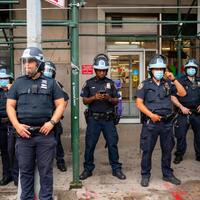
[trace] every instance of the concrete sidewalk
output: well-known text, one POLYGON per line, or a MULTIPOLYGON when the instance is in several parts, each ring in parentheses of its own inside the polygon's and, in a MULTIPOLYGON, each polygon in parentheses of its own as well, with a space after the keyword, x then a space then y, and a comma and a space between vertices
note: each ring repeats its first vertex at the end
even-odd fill
MULTIPOLYGON (((83 188, 81 189, 68 191, 70 183, 72 179, 71 155, 68 148, 67 159, 68 171, 64 173, 54 168, 54 179, 55 199, 68 200, 68 199, 73 200, 79 199, 80 200, 88 200, 92 199, 101 200, 200 200, 200 162, 195 161, 195 157, 193 147, 193 135, 190 131, 188 135, 188 149, 183 162, 178 165, 172 165, 176 176, 182 180, 182 186, 176 187, 166 182, 162 181, 162 176, 160 164, 161 156, 160 152, 159 141, 155 149, 152 160, 152 175, 149 188, 144 188, 140 186, 140 164, 141 156, 139 146, 139 140, 141 125, 132 125, 118 125, 119 137, 119 146, 120 160, 123 164, 123 170, 127 177, 127 179, 123 181, 119 180, 115 177, 112 176, 112 172, 108 162, 107 149, 104 148, 105 142, 102 136, 96 148, 95 155, 95 161, 96 167, 94 171, 93 176, 83 181, 83 188)), ((7 186, 0 188, 0 200, 12 200, 16 199, 16 188, 12 183, 7 186)), ((82 170, 82 162, 84 154, 84 134, 81 134, 81 147, 80 151, 81 163, 81 172, 82 170)))

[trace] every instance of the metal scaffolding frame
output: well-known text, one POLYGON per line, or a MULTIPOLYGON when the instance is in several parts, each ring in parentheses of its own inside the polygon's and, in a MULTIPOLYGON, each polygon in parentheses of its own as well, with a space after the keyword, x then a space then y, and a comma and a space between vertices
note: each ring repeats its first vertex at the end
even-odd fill
MULTIPOLYGON (((178 69, 178 73, 180 76, 181 64, 181 52, 183 47, 182 42, 183 38, 189 39, 193 39, 198 38, 198 34, 194 36, 183 36, 182 31, 184 27, 184 24, 189 24, 193 23, 198 24, 200 23, 198 20, 194 21, 188 21, 187 17, 190 13, 192 8, 199 8, 199 6, 196 6, 196 0, 192 2, 191 6, 181 6, 181 0, 177 0, 177 6, 172 7, 177 9, 177 20, 173 21, 169 20, 151 21, 146 21, 128 20, 124 21, 116 20, 79 20, 79 8, 85 5, 85 0, 70 0, 69 7, 65 9, 70 11, 70 15, 69 20, 43 20, 42 25, 45 26, 61 26, 70 28, 70 39, 65 39, 43 40, 42 43, 57 42, 63 42, 70 43, 70 47, 62 48, 44 48, 42 49, 70 50, 71 54, 71 118, 72 152, 73 176, 73 180, 69 188, 80 188, 82 184, 79 179, 79 169, 80 165, 79 156, 79 37, 117 37, 135 39, 135 40, 139 38, 142 39, 156 40, 161 37, 162 38, 172 38, 177 40, 177 51, 178 69), (100 24, 105 25, 113 23, 128 24, 146 24, 179 25, 176 35, 167 36, 151 35, 147 35, 119 34, 94 34, 90 33, 82 34, 79 33, 79 25, 84 24, 100 24), (181 17, 181 8, 189 8, 186 18, 182 20, 181 17)), ((13 34, 13 29, 19 26, 26 26, 26 20, 14 20, 12 14, 13 8, 13 4, 18 4, 20 1, 10 0, 5 1, 0 1, 0 4, 9 4, 9 22, 4 23, 0 23, 0 29, 4 30, 5 29, 9 29, 9 37, 4 33, 5 42, 0 42, 0 44, 9 44, 11 58, 10 56, 11 71, 14 73, 14 50, 23 48, 15 48, 14 45, 26 43, 26 36, 16 37, 13 34)), ((155 7, 159 9, 159 6, 155 7)))

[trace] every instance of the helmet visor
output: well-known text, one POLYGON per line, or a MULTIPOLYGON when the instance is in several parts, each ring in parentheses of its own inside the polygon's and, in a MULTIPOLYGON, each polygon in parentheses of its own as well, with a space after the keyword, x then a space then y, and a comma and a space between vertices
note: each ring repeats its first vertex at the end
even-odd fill
POLYGON ((22 75, 27 75, 33 77, 31 76, 37 72, 38 65, 38 62, 36 58, 32 57, 28 57, 26 58, 21 58, 21 63, 22 75), (35 62, 35 68, 34 66, 30 67, 30 65, 34 65, 35 62))

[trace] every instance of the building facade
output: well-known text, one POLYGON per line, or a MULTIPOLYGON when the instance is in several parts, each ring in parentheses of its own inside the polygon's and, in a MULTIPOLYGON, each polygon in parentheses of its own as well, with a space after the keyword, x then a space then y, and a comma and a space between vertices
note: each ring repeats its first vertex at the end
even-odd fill
MULTIPOLYGON (((187 58, 191 56, 199 59, 199 29, 198 25, 199 13, 199 2, 191 0, 164 0, 157 1, 147 0, 142 1, 136 0, 88 0, 86 6, 80 9, 80 21, 79 25, 80 35, 79 39, 80 45, 79 54, 80 66, 80 90, 87 79, 95 74, 91 68, 95 54, 105 53, 109 56, 110 62, 110 67, 108 76, 114 80, 120 80, 121 84, 120 92, 122 97, 122 107, 123 107, 121 123, 140 123, 140 115, 134 104, 135 98, 134 98, 137 85, 148 76, 148 63, 151 57, 155 53, 162 53, 168 57, 168 68, 176 75, 178 71, 178 66, 177 51, 181 42, 181 62, 184 63, 187 58), (178 22, 178 11, 179 13, 179 19, 186 23, 178 22)), ((71 70, 70 53, 69 49, 70 45, 69 41, 70 37, 69 27, 56 25, 51 25, 42 27, 42 46, 46 60, 51 60, 57 65, 57 78, 64 86, 70 95, 70 76, 71 70)), ((15 77, 19 76, 21 72, 21 68, 20 57, 24 48, 26 47, 26 26, 15 26, 13 27, 3 27, 1 33, 0 59, 10 64, 11 43, 8 44, 6 38, 13 41, 14 57, 14 67, 15 77)), ((26 20, 26 0, 21 0, 18 4, 14 4, 9 8, 9 4, 0 4, 1 8, 0 14, 2 23, 11 22, 17 22, 26 20)), ((43 21, 53 22, 55 20, 59 21, 68 20, 69 16, 69 7, 65 9, 58 9, 46 1, 42 1, 42 17, 43 21)), ((85 129, 85 122, 83 114, 85 108, 80 98, 80 128, 85 129)), ((64 126, 66 130, 70 130, 70 106, 66 109, 64 126)))

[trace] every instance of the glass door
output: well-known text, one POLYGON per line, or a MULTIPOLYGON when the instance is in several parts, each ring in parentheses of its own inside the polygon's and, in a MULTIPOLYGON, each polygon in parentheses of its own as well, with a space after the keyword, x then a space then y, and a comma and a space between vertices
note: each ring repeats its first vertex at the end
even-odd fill
POLYGON ((116 80, 120 81, 120 88, 119 90, 121 95, 122 101, 122 119, 119 121, 122 123, 139 123, 140 121, 140 114, 138 110, 135 105, 135 93, 138 86, 141 81, 144 80, 145 76, 145 70, 143 58, 144 56, 144 52, 110 52, 109 56, 111 61, 110 78, 115 81, 116 80))

